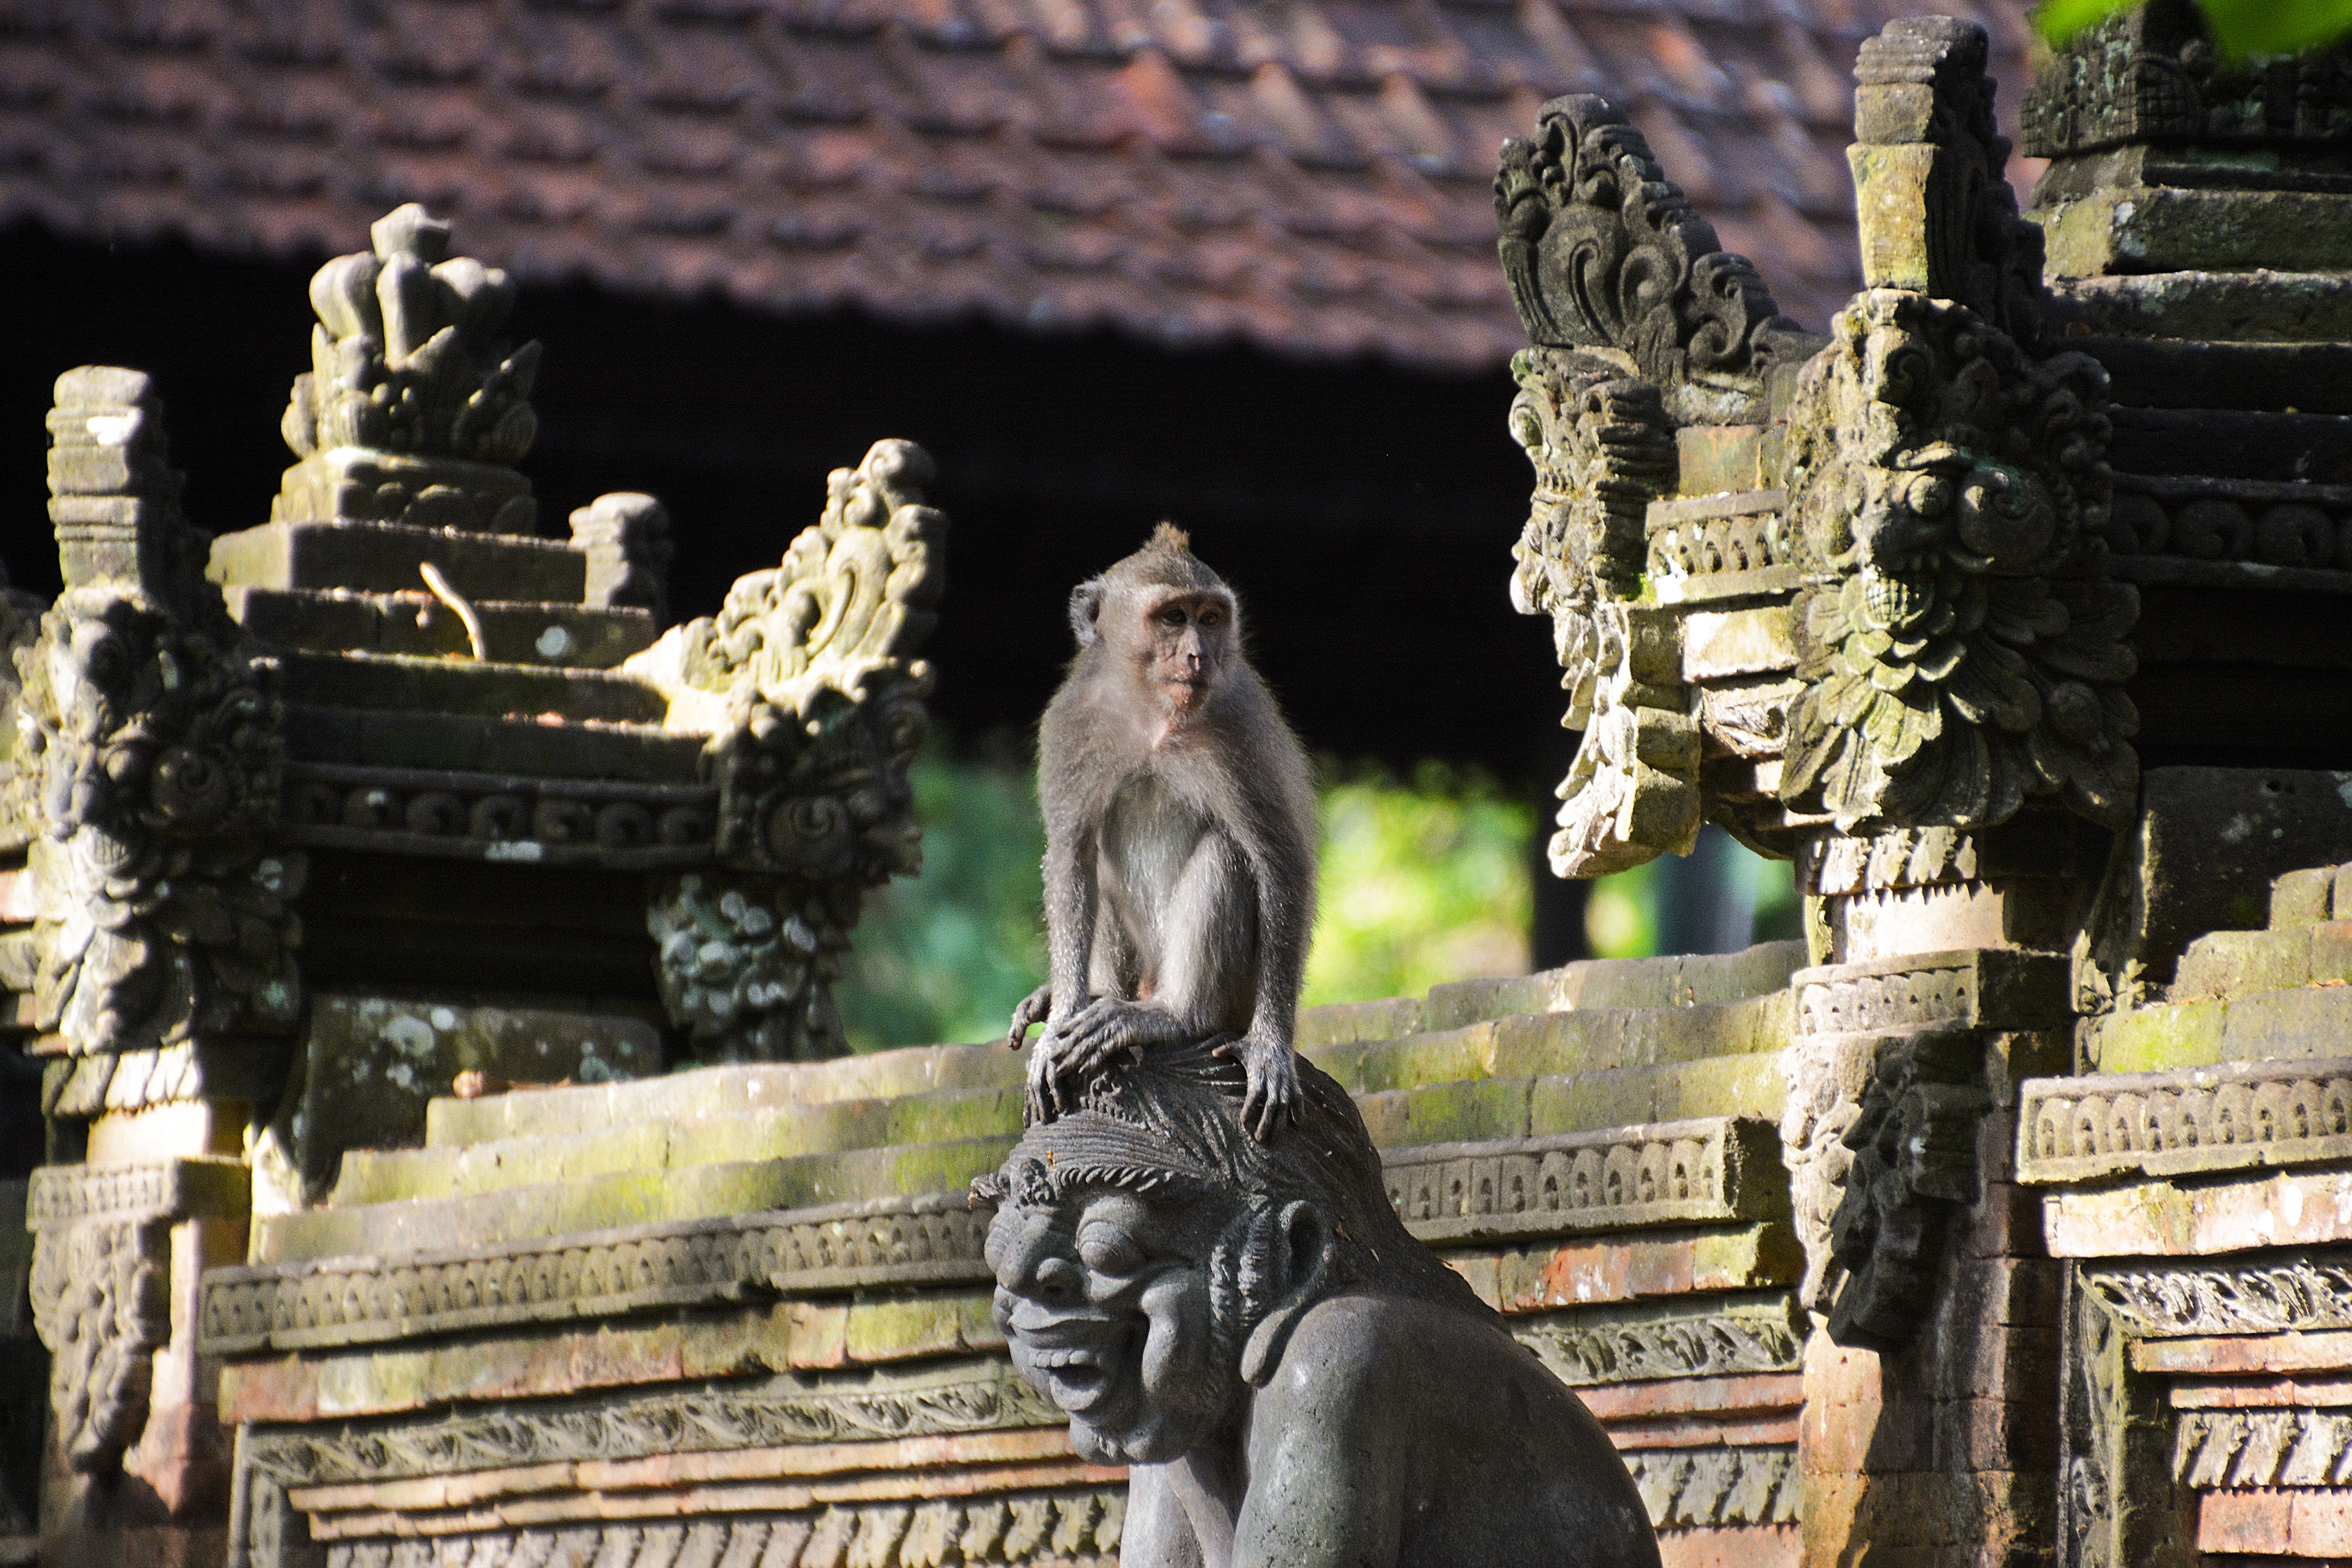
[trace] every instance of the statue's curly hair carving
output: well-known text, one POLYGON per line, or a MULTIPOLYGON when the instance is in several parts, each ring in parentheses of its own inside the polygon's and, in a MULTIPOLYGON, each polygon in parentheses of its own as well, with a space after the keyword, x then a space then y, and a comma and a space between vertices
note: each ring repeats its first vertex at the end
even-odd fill
POLYGON ((1177 1206, 1221 1200, 1234 1206, 1207 1259, 1219 1338, 1244 1339, 1277 1288, 1269 1277, 1276 1229, 1288 1204, 1303 1200, 1323 1216, 1334 1239, 1324 1290, 1357 1285, 1484 1314, 1489 1311, 1464 1280, 1409 1234, 1388 1200, 1380 1160, 1353 1101, 1335 1080, 1302 1058, 1297 1063, 1302 1097, 1296 1124, 1261 1143, 1240 1121, 1246 1077, 1240 1062, 1213 1054, 1229 1035, 1147 1053, 1144 1059, 1107 1069, 1085 1086, 1079 1109, 1030 1128, 1000 1171, 972 1183, 973 1201, 1043 1208, 1084 1191, 1116 1190, 1177 1206))

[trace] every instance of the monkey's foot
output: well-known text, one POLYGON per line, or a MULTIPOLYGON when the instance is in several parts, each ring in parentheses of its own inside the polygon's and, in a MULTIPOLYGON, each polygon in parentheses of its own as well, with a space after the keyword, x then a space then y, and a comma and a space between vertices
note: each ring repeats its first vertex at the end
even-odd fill
POLYGON ((1215 1055, 1242 1060, 1245 1074, 1245 1092, 1240 1120, 1260 1142, 1269 1142, 1280 1129, 1296 1122, 1303 1093, 1297 1069, 1295 1054, 1288 1043, 1270 1041, 1251 1035, 1216 1047, 1215 1055))
POLYGON ((1027 1031, 1033 1025, 1045 1021, 1050 1014, 1052 1000, 1052 986, 1048 984, 1038 987, 1018 1004, 1012 1013, 1006 1040, 1009 1048, 1019 1050, 1025 1042, 1027 1031))
POLYGON ((1114 998, 1094 998, 1066 1019, 1051 1020, 1032 1047, 1026 1083, 1026 1113, 1030 1124, 1050 1121, 1076 1107, 1085 1089, 1123 1052, 1139 1061, 1148 1047, 1188 1037, 1188 1031, 1171 1016, 1158 1008, 1114 998))

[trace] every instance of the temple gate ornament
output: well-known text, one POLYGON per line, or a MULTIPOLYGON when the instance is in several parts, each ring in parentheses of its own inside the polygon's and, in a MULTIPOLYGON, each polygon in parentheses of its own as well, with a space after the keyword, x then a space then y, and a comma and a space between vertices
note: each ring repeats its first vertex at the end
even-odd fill
POLYGON ((933 627, 944 583, 945 515, 923 503, 932 463, 919 447, 895 439, 876 444, 857 468, 835 470, 822 519, 796 537, 779 566, 738 579, 719 616, 682 625, 625 666, 669 697, 672 722, 708 731, 702 773, 719 790, 716 839, 719 868, 662 879, 648 907, 648 926, 660 948, 662 998, 698 1055, 716 1060, 804 1060, 845 1050, 830 995, 866 889, 920 869, 920 848, 908 773, 927 731, 931 668, 912 655, 933 627))

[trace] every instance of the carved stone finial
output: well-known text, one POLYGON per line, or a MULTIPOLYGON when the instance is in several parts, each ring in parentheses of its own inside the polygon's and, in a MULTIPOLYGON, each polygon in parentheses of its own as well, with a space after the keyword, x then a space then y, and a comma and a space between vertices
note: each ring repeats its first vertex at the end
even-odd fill
POLYGON ((201 540, 179 521, 157 403, 143 374, 89 366, 61 377, 52 415, 51 478, 67 591, 42 617, 37 639, 15 654, 21 686, 14 703, 17 739, 9 812, 27 849, 36 896, 34 1022, 75 1055, 154 1049, 230 1030, 289 1028, 299 1012, 299 986, 291 954, 297 927, 287 907, 299 880, 299 857, 264 854, 263 839, 277 810, 283 756, 276 664, 247 647, 202 573, 201 540))
POLYGON ((2029 348, 2038 340, 2044 291, 2041 229, 2021 218, 2005 172, 2011 146, 1996 128, 1986 34, 1979 25, 1942 16, 1897 18, 1861 46, 1856 65, 1856 141, 1850 148, 1865 287, 1912 290, 1964 304, 2029 348))
POLYGON ((1803 332, 1778 310, 1759 276, 1745 258, 1720 250, 1716 234, 1656 164, 1643 136, 1611 101, 1597 96, 1573 94, 1544 104, 1532 139, 1506 141, 1495 189, 1502 263, 1516 308, 1533 344, 1598 353, 1664 386, 1754 374, 1773 359, 1811 351, 1803 332))
POLYGON ((311 280, 313 370, 298 377, 280 429, 301 462, 289 471, 272 513, 278 520, 348 519, 528 533, 536 517, 527 481, 511 468, 536 437, 536 418, 528 400, 541 353, 536 342, 513 350, 497 335, 513 304, 516 286, 504 271, 451 253, 451 226, 412 203, 382 218, 372 229, 373 249, 329 261, 311 280))
POLYGON ((601 496, 588 507, 573 510, 569 519, 573 541, 588 556, 585 604, 591 606, 636 607, 649 611, 656 626, 667 619, 667 571, 675 553, 667 510, 654 497, 634 492, 616 492, 601 496))
POLYGON ((927 730, 930 667, 912 656, 932 627, 944 580, 945 516, 922 502, 931 460, 912 442, 877 442, 856 469, 835 470, 822 520, 795 538, 780 566, 739 578, 719 615, 680 626, 624 668, 668 693, 673 714, 710 733, 703 766, 721 790, 717 840, 725 871, 668 879, 656 893, 648 922, 660 949, 664 1001, 706 1059, 771 1060, 837 1055, 845 1048, 829 996, 866 889, 919 868, 920 850, 908 772, 927 730))

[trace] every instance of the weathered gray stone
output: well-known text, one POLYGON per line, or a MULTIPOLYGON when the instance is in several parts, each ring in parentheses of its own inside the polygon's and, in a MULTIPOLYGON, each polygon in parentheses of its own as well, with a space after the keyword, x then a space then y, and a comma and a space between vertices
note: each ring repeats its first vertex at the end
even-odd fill
POLYGON ((324 1194, 345 1150, 394 1148, 424 1142, 427 1101, 448 1092, 457 1074, 473 1069, 500 1079, 541 1082, 648 1076, 660 1068, 662 1046, 659 1030, 642 1017, 475 1005, 456 1002, 406 1001, 340 990, 314 996, 289 1089, 272 1126, 273 1138, 306 1194, 324 1194))
POLYGON ((2120 996, 2170 983, 2188 942, 2209 931, 2258 929, 2266 922, 2272 879, 2291 869, 2352 859, 2352 776, 2332 773, 2167 767, 2146 775, 2137 823, 2119 836, 2090 921, 2091 956, 2120 996))
POLYGON ((2081 199, 2040 205, 2035 214, 2043 226, 2051 273, 2066 278, 2120 273, 2278 269, 2292 271, 2326 271, 2352 251, 2352 195, 2281 191, 2197 190, 2165 187, 2109 188, 2081 199))
POLYGON ((2022 1183, 2057 1184, 2132 1173, 2163 1176, 2326 1163, 2352 1157, 2352 1058, 2332 1058, 2221 1064, 2159 1073, 2103 1073, 2076 1078, 2028 1079, 2021 1088, 2017 1173, 2022 1183))
POLYGON ((1238 1067, 1158 1054, 1090 1085, 1085 1108, 1033 1127, 988 1190, 1001 1204, 988 1246, 997 1281, 995 1311, 1018 1368, 1072 1416, 1071 1443, 1084 1458, 1129 1465, 1129 1514, 1120 1555, 1133 1568, 1241 1560, 1303 1564, 1510 1563, 1574 1555, 1597 1563, 1656 1564, 1659 1557, 1643 1500, 1597 1421, 1518 1348, 1465 1285, 1403 1232, 1381 1190, 1378 1165, 1340 1088, 1307 1064, 1302 1123, 1261 1145, 1241 1126, 1238 1067), (1237 1289, 1211 1288, 1212 1256, 1248 1258, 1237 1289))

